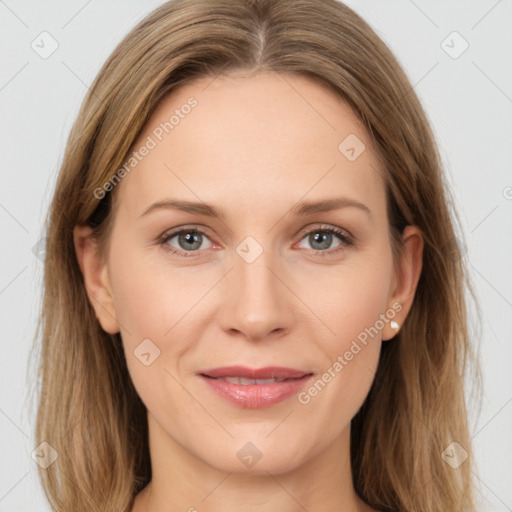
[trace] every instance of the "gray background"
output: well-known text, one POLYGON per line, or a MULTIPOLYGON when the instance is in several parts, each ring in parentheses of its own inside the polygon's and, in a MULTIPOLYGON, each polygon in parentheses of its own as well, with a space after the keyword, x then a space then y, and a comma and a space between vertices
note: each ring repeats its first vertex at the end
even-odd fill
MULTIPOLYGON (((512 367, 512 269, 512 66, 512 1, 352 0, 347 3, 369 21, 401 61, 425 107, 436 134, 447 173, 463 223, 465 256, 483 310, 480 349, 484 380, 483 402, 479 416, 471 410, 471 428, 476 454, 475 478, 483 495, 480 511, 512 512, 512 367)), ((31 454, 34 449, 35 405, 30 402, 29 389, 33 384, 34 366, 29 364, 29 354, 39 308, 43 265, 37 255, 37 244, 43 235, 43 219, 51 196, 68 132, 89 85, 114 46, 142 17, 163 2, 78 0, 45 2, 0 0, 1 73, 0 78, 1 175, 0 204, 1 251, 0 280, 1 357, 0 366, 0 511, 48 511, 31 454), (46 31, 59 43, 56 51, 45 60, 30 47, 33 41, 41 46, 42 31, 46 31)), ((46 38, 45 49, 50 49, 50 40, 46 38)))

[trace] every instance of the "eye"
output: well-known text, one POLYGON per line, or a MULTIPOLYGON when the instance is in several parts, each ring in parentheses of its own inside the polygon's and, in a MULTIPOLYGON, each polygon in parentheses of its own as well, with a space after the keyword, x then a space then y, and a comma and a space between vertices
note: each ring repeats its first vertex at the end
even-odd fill
POLYGON ((304 240, 309 243, 315 255, 323 256, 335 254, 354 244, 352 237, 346 232, 338 228, 332 227, 326 227, 322 226, 308 231, 305 233, 301 233, 302 237, 301 242, 304 240), (334 241, 335 243, 337 238, 338 244, 331 248, 334 241))
MULTIPOLYGON (((213 244, 206 234, 196 226, 190 227, 185 226, 170 231, 163 234, 158 243, 166 250, 180 257, 193 257, 199 254, 201 250, 211 248, 213 244)), ((311 245, 310 249, 315 256, 327 256, 335 254, 354 244, 352 236, 339 228, 328 226, 323 226, 300 233, 302 243, 304 240, 311 245), (332 248, 332 244, 337 241, 337 245, 332 248)))
POLYGON ((195 254, 189 254, 192 253, 198 252, 202 249, 210 248, 209 246, 205 246, 205 241, 209 239, 203 231, 195 227, 182 227, 182 228, 166 233, 161 238, 160 243, 164 249, 174 254, 185 257, 195 256, 195 254))

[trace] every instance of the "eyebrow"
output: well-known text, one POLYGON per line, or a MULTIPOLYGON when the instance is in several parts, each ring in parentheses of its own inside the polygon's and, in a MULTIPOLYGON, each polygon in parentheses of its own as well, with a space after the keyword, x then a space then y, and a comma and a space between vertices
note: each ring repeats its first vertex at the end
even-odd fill
MULTIPOLYGON (((371 210, 364 204, 349 198, 344 197, 314 201, 302 201, 298 203, 291 208, 290 213, 300 217, 350 207, 357 208, 365 212, 371 217, 371 210)), ((168 199, 168 200, 159 201, 152 204, 142 213, 140 217, 146 216, 154 211, 161 210, 174 209, 188 213, 197 214, 214 218, 226 219, 226 215, 223 209, 207 203, 179 200, 168 199)))

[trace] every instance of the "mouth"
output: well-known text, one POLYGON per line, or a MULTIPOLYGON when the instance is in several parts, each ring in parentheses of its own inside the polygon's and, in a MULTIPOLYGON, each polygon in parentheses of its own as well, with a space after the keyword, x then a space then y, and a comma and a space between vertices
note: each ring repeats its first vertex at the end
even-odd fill
POLYGON ((221 380, 223 381, 241 385, 252 385, 257 384, 255 385, 273 384, 277 382, 281 382, 288 381, 294 379, 283 379, 285 378, 279 379, 274 378, 264 379, 253 379, 242 377, 235 377, 231 376, 221 377, 213 377, 203 374, 204 377, 217 380, 221 380))
POLYGON ((224 379, 227 378, 236 378, 254 380, 280 380, 300 378, 312 372, 303 371, 296 369, 284 367, 270 366, 257 369, 253 369, 243 366, 231 366, 227 367, 221 367, 204 370, 199 373, 207 377, 224 379))
POLYGON ((226 367, 210 369, 201 371, 197 374, 208 386, 214 392, 232 404, 245 408, 263 408, 276 404, 298 393, 312 377, 313 373, 290 368, 278 367, 270 367, 255 369, 239 366, 226 367))

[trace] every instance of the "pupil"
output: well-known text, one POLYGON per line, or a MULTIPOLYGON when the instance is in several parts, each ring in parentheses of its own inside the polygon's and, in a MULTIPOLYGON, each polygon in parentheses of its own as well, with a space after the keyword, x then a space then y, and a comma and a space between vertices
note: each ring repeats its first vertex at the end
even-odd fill
POLYGON ((182 234, 180 237, 180 243, 185 241, 185 244, 192 244, 197 244, 193 247, 186 248, 188 250, 192 249, 190 248, 197 249, 201 246, 200 237, 201 235, 198 233, 187 232, 189 233, 182 234))
POLYGON ((315 249, 317 250, 323 249, 327 249, 330 246, 332 235, 331 233, 325 233, 317 232, 312 235, 313 239, 311 243, 312 246, 315 250, 314 244, 319 242, 321 247, 315 249))

